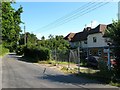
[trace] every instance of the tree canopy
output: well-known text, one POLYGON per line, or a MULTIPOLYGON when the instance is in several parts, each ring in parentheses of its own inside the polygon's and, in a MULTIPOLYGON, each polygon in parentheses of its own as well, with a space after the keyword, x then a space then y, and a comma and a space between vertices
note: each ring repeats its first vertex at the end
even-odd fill
POLYGON ((2 2, 2 39, 4 46, 5 46, 12 49, 10 50, 13 50, 17 45, 17 43, 19 39, 19 35, 21 31, 21 29, 19 25, 22 23, 21 18, 21 13, 24 11, 21 9, 24 9, 20 6, 18 10, 16 10, 11 6, 12 2, 2 2))
POLYGON ((116 58, 117 64, 116 69, 120 76, 120 20, 118 21, 113 21, 112 25, 109 27, 108 28, 106 31, 106 35, 110 38, 112 39, 110 40, 114 41, 111 43, 114 43, 114 51, 116 58))

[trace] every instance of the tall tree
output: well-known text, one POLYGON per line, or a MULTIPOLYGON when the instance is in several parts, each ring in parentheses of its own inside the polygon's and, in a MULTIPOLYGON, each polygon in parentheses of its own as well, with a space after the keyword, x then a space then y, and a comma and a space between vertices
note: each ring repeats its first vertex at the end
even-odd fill
POLYGON ((41 40, 45 40, 45 37, 43 36, 42 35, 41 40))
POLYGON ((21 29, 19 25, 20 25, 21 22, 22 24, 21 17, 20 16, 23 11, 21 6, 18 10, 13 9, 11 5, 12 2, 2 2, 2 39, 5 46, 10 48, 11 50, 15 49, 15 48, 17 45, 17 41, 19 40, 19 36, 21 29))
MULTIPOLYGON (((26 32, 26 38, 27 46, 36 45, 38 39, 37 39, 36 35, 35 35, 32 33, 26 32)), ((25 44, 24 39, 25 34, 20 34, 19 46, 20 45, 24 45, 25 44)))
POLYGON ((36 45, 37 39, 36 35, 35 35, 32 33, 27 32, 26 35, 27 44, 28 46, 35 45, 36 45))
POLYGON ((113 21, 113 24, 109 27, 108 28, 106 31, 106 35, 112 39, 115 47, 114 50, 116 58, 117 63, 116 70, 118 72, 117 75, 119 73, 120 76, 120 20, 118 21, 113 21))

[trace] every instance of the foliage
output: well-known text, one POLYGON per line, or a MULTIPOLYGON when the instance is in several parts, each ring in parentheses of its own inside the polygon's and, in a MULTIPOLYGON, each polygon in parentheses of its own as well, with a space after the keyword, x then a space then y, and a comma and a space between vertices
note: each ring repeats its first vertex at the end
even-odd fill
POLYGON ((118 21, 113 21, 112 25, 109 27, 108 28, 105 33, 108 37, 110 37, 113 41, 114 47, 115 45, 114 51, 116 58, 117 65, 115 67, 117 77, 118 76, 120 76, 120 20, 118 21))
POLYGON ((120 81, 119 83, 115 83, 111 81, 110 84, 110 85, 120 87, 120 81))
POLYGON ((23 11, 21 6, 18 10, 13 9, 11 5, 11 2, 2 2, 2 39, 4 44, 2 44, 11 50, 9 51, 12 51, 16 49, 18 40, 19 40, 19 35, 21 31, 21 29, 19 25, 20 25, 21 22, 22 24, 20 16, 23 11))
MULTIPOLYGON (((36 35, 32 33, 26 32, 26 43, 28 47, 32 45, 36 45, 38 39, 37 39, 36 35)), ((25 36, 25 34, 20 34, 19 46, 20 45, 24 45, 25 44, 24 40, 25 36)))
POLYGON ((23 55, 24 53, 24 51, 25 45, 20 45, 18 46, 17 46, 16 50, 16 54, 19 55, 23 55))
POLYGON ((80 59, 80 66, 82 66, 86 67, 87 65, 87 61, 84 59, 80 59))
POLYGON ((100 72, 104 74, 106 74, 108 72, 108 68, 106 64, 103 60, 99 60, 98 64, 100 72))
POLYGON ((0 56, 2 56, 7 53, 10 51, 1 45, 0 46, 0 56))
POLYGON ((65 39, 64 41, 64 37, 62 35, 58 36, 53 37, 55 36, 52 35, 48 35, 50 36, 47 38, 50 38, 45 40, 44 36, 43 35, 42 39, 37 42, 37 46, 48 48, 51 50, 51 59, 55 59, 55 54, 57 58, 59 61, 64 61, 68 60, 68 56, 69 52, 68 50, 69 44, 65 39))
POLYGON ((45 48, 39 48, 35 46, 31 46, 33 47, 25 47, 24 50, 24 55, 28 57, 34 58, 34 61, 32 62, 38 62, 40 59, 40 61, 45 60, 49 60, 50 58, 50 53, 49 49, 45 48))

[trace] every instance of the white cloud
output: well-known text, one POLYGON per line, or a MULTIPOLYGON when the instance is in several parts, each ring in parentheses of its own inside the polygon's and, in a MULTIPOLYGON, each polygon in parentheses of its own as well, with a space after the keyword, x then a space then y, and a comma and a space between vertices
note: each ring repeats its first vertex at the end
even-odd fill
POLYGON ((40 33, 37 33, 36 35, 38 39, 42 39, 40 38, 42 37, 40 33))
POLYGON ((91 27, 91 25, 93 29, 94 28, 98 25, 99 25, 99 22, 95 20, 92 20, 94 21, 90 21, 92 22, 86 25, 87 27, 91 27))
POLYGON ((36 33, 37 38, 38 38, 40 41, 43 36, 46 38, 44 39, 48 39, 48 36, 51 34, 47 33, 36 33))

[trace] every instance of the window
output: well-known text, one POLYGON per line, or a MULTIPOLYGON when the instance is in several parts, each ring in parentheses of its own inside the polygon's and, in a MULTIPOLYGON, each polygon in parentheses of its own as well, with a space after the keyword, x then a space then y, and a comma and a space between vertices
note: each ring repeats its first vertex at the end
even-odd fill
POLYGON ((89 55, 91 55, 91 50, 89 50, 89 55))
POLYGON ((99 57, 102 53, 102 50, 100 48, 98 51, 98 52, 99 57))
POLYGON ((87 44, 87 41, 84 41, 84 44, 87 44))
POLYGON ((93 37, 93 42, 97 42, 97 38, 95 37, 93 37))

